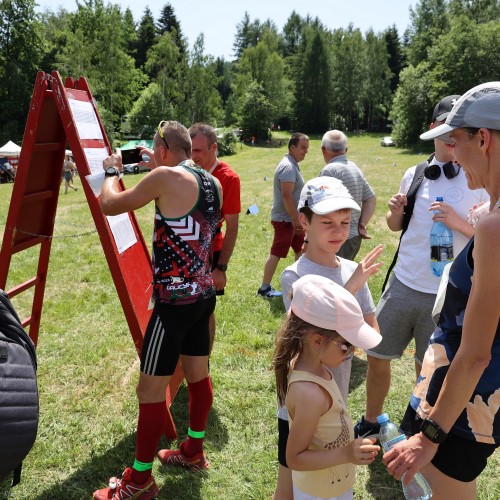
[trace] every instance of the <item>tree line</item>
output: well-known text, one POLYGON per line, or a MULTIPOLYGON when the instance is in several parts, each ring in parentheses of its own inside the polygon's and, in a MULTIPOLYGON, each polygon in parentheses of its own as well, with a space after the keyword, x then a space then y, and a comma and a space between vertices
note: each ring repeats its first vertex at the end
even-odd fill
POLYGON ((168 2, 156 17, 147 6, 140 20, 135 20, 130 10, 102 0, 81 0, 73 13, 66 10, 35 12, 35 0, 2 0, 0 7, 0 97, 1 107, 0 140, 21 141, 37 70, 58 70, 63 78, 85 76, 88 80, 110 139, 117 144, 127 132, 139 137, 150 138, 161 119, 174 119, 188 125, 201 120, 218 127, 236 127, 242 129, 244 137, 267 138, 271 127, 319 134, 331 128, 346 130, 384 131, 392 126, 392 135, 400 146, 411 146, 428 126, 433 105, 444 95, 461 93, 482 82, 499 79, 500 71, 500 0, 420 0, 409 12, 409 27, 401 35, 394 24, 378 34, 369 29, 365 34, 351 24, 345 28, 329 28, 317 17, 302 17, 293 10, 281 30, 270 20, 253 19, 246 13, 236 27, 232 61, 206 54, 203 33, 189 47, 173 8, 168 2))

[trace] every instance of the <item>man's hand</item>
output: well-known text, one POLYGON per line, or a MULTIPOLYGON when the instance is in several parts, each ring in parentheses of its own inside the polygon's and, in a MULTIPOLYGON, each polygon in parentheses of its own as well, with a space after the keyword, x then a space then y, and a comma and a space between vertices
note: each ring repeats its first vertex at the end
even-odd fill
POLYGON ((440 212, 432 215, 432 220, 435 222, 442 222, 446 224, 450 229, 458 231, 463 232, 464 225, 467 224, 465 220, 460 217, 452 207, 445 202, 441 202, 435 201, 430 206, 429 211, 438 211, 440 212))
POLYGON ((123 168, 121 150, 117 147, 116 152, 116 153, 109 156, 103 160, 103 169, 105 170, 110 167, 116 167, 121 173, 123 170, 123 168))
POLYGON ((141 156, 144 154, 148 156, 151 159, 148 161, 143 161, 143 160, 138 163, 138 165, 148 168, 152 169, 157 167, 156 161, 154 155, 154 151, 151 149, 147 148, 143 148, 140 152, 141 156))
POLYGON ((294 229, 294 233, 298 235, 302 234, 304 231, 302 226, 298 217, 297 218, 292 220, 292 224, 294 229))
POLYGON ((359 236, 363 239, 372 239, 372 237, 368 235, 366 227, 366 225, 360 222, 359 224, 358 222, 358 232, 359 236))
POLYGON ((215 268, 212 272, 212 277, 217 291, 221 290, 225 288, 227 279, 226 278, 226 272, 219 270, 221 269, 215 268))
POLYGON ((420 433, 419 433, 399 443, 389 451, 383 455, 383 461, 387 468, 389 473, 396 479, 400 480, 402 476, 406 473, 404 480, 405 485, 409 484, 414 475, 432 460, 438 449, 438 445, 432 442, 420 433))
POLYGON ((388 202, 388 207, 391 212, 395 215, 402 215, 404 212, 404 208, 407 204, 407 196, 403 193, 398 193, 393 195, 388 202))

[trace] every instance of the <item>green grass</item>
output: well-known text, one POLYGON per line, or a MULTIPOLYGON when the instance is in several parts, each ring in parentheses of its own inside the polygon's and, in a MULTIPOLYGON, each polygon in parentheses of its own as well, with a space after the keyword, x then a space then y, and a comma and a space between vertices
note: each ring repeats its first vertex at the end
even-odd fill
MULTIPOLYGON (((79 499, 90 498, 94 489, 105 486, 109 476, 117 475, 133 461, 137 408, 135 389, 138 372, 138 359, 83 192, 81 188, 75 193, 60 195, 38 346, 40 403, 40 427, 37 441, 24 466, 22 483, 14 489, 11 498, 15 500, 79 499)), ((154 474, 162 490, 160 499, 266 499, 271 497, 277 474, 275 396, 273 376, 269 369, 276 332, 283 316, 283 306, 279 301, 269 302, 255 296, 272 239, 272 229, 269 222, 274 168, 287 149, 237 145, 237 155, 225 158, 242 178, 242 210, 238 242, 229 267, 226 295, 218 299, 217 312, 218 329, 211 365, 214 393, 214 404, 207 429, 206 450, 213 467, 208 473, 200 475, 165 469, 155 463, 154 474), (255 203, 260 207, 259 215, 245 215, 246 208, 255 203)), ((419 152, 379 147, 380 135, 365 135, 349 137, 349 157, 362 168, 378 197, 377 212, 368 230, 374 239, 363 244, 360 257, 380 242, 385 245, 383 270, 369 281, 375 301, 379 299, 381 283, 396 247, 398 236, 387 229, 384 218, 388 197, 396 192, 404 171, 424 158, 419 152)), ((355 493, 356 499, 402 499, 401 487, 386 472, 378 458, 370 468, 359 467, 355 493)), ((393 383, 385 408, 396 422, 401 418, 412 390, 414 375, 412 350, 393 365, 393 383)), ((349 407, 352 417, 356 419, 364 412, 366 357, 358 352, 354 360, 349 407)), ((14 256, 9 275, 9 287, 34 276, 39 252, 33 249, 14 256)), ((478 498, 487 500, 500 499, 498 476, 500 461, 496 455, 480 479, 478 498)), ((323 166, 319 137, 313 137, 308 156, 300 165, 306 179, 316 176, 323 166)), ((184 439, 187 428, 187 392, 182 386, 172 408, 180 439, 184 439)), ((0 187, 0 230, 3 235, 13 184, 0 187)), ((147 242, 151 239, 153 208, 151 204, 136 213, 147 242)), ((31 296, 27 293, 13 299, 21 318, 29 313, 31 296)), ((279 273, 293 261, 291 256, 282 260, 274 279, 275 286, 279 288, 279 273)), ((143 175, 124 177, 126 186, 134 185, 143 175)))

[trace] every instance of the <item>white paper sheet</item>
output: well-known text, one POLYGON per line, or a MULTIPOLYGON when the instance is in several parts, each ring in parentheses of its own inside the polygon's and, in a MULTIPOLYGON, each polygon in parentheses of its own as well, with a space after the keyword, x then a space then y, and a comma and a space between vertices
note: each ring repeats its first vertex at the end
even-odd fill
POLYGON ((80 139, 103 139, 103 137, 96 114, 92 105, 90 102, 86 102, 73 99, 68 99, 69 103, 80 139))
POLYGON ((119 253, 120 254, 135 244, 137 241, 129 215, 127 213, 114 216, 106 216, 119 253))

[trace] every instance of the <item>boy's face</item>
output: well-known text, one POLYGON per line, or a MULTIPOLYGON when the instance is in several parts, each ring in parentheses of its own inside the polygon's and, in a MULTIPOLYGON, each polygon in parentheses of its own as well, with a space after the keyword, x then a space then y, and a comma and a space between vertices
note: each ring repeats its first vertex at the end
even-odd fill
POLYGON ((302 212, 300 215, 300 222, 306 233, 309 244, 326 253, 337 253, 343 243, 348 239, 351 216, 351 209, 340 210, 323 215, 313 213, 310 223, 302 212))

